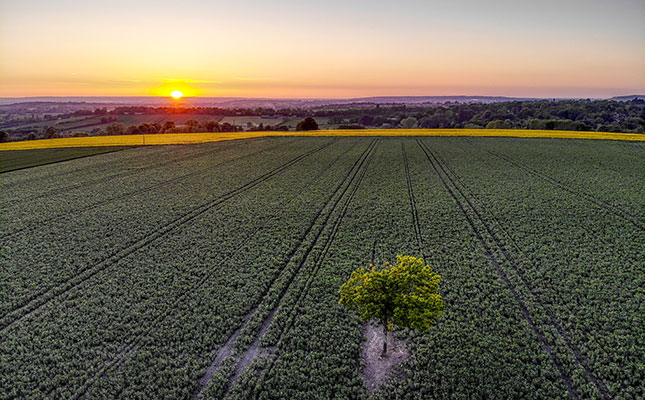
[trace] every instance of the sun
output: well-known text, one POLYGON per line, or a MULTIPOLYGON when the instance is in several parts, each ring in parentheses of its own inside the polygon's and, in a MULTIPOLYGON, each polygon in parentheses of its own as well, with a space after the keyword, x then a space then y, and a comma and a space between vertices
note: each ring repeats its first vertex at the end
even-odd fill
POLYGON ((175 99, 179 99, 184 96, 182 92, 178 90, 175 90, 170 93, 170 95, 175 99))

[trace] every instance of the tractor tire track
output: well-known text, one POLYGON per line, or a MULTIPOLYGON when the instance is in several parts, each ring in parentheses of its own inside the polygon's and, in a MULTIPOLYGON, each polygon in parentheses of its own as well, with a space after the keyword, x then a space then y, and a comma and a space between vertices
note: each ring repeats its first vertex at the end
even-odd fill
POLYGON ((195 219, 211 209, 225 202, 231 198, 252 188, 268 180, 301 161, 331 145, 336 140, 332 140, 321 147, 307 152, 229 192, 195 208, 187 213, 160 227, 153 233, 144 237, 117 251, 102 261, 92 266, 81 269, 76 275, 67 279, 55 287, 35 295, 24 304, 10 311, 0 319, 0 332, 5 330, 32 315, 51 301, 79 285, 99 272, 115 264, 122 259, 132 254, 176 229, 195 219))
MULTIPOLYGON (((507 156, 500 154, 481 146, 480 148, 486 152, 504 161, 529 174, 546 181, 555 186, 577 197, 585 199, 598 207, 611 213, 632 224, 642 231, 645 230, 645 226, 639 221, 637 217, 632 215, 627 211, 620 207, 611 204, 584 191, 571 188, 549 175, 527 167, 507 156)), ((476 146, 469 142, 472 146, 476 146)))
MULTIPOLYGON (((65 193, 74 190, 87 188, 95 185, 105 183, 120 178, 134 176, 144 171, 149 171, 158 169, 166 166, 183 162, 187 160, 192 160, 223 152, 227 150, 226 148, 217 148, 194 154, 187 154, 172 160, 168 160, 149 167, 134 167, 125 171, 108 176, 95 179, 77 184, 71 185, 65 187, 52 189, 46 192, 37 194, 23 198, 8 201, 3 204, 3 208, 8 209, 16 205, 20 206, 27 202, 65 193)), ((257 151, 235 159, 235 160, 261 152, 277 148, 285 144, 280 144, 267 149, 257 151)))
MULTIPOLYGON (((25 185, 40 181, 44 179, 49 179, 58 178, 86 171, 88 166, 81 166, 65 171, 59 171, 49 174, 45 177, 39 176, 26 177, 11 183, 13 185, 25 185)), ((193 157, 200 157, 205 156, 214 152, 226 151, 227 147, 222 149, 210 149, 192 154, 183 154, 172 160, 163 161, 159 163, 153 163, 149 168, 171 164, 175 162, 180 162, 193 157)), ((114 160, 106 160, 98 162, 91 167, 92 171, 97 172, 104 172, 114 169, 114 160)), ((182 145, 168 145, 166 146, 156 146, 153 148, 148 147, 148 153, 145 157, 154 157, 161 153, 161 156, 169 151, 164 147, 173 146, 184 146, 182 145)), ((125 157, 124 161, 130 161, 140 158, 140 154, 134 152, 137 148, 122 149, 120 150, 134 150, 125 157)), ((248 139, 239 139, 242 141, 248 139)))
MULTIPOLYGON (((205 275, 197 278, 197 283, 192 286, 172 302, 165 307, 166 311, 156 318, 146 331, 129 341, 126 345, 126 349, 122 351, 115 357, 107 362, 82 386, 76 392, 75 398, 82 398, 92 386, 95 379, 104 375, 123 364, 136 352, 132 350, 141 345, 141 341, 156 327, 167 319, 174 310, 176 305, 183 301, 184 298, 193 294, 212 278, 216 271, 210 270, 205 275)), ((239 245, 230 251, 221 256, 221 260, 227 259, 237 253, 260 232, 266 228, 267 223, 275 218, 280 216, 282 209, 298 197, 302 195, 302 191, 299 191, 278 205, 273 213, 264 217, 261 224, 249 235, 239 241, 239 245)), ((233 345, 241 333, 242 329, 240 326, 229 338, 222 348, 224 351, 219 351, 213 364, 220 365, 229 356, 232 351, 233 345)), ((326 167, 315 175, 314 179, 310 179, 304 187, 308 187, 315 182, 335 164, 344 155, 357 145, 357 141, 344 151, 326 167)), ((258 307, 256 306, 252 311, 245 316, 242 325, 246 325, 258 307)), ((207 370, 206 375, 213 376, 217 369, 207 370)))
MULTIPOLYGON (((51 161, 46 162, 38 164, 26 166, 8 170, 0 171, 0 175, 2 174, 19 171, 27 169, 50 165, 59 163, 91 157, 98 155, 108 154, 120 151, 125 150, 125 148, 118 148, 118 149, 95 153, 76 156, 74 157, 51 161)), ((25 159, 29 159, 33 156, 25 156, 13 159, 12 162, 16 163, 25 159)))
MULTIPOLYGON (((462 185, 463 189, 467 191, 472 199, 473 199, 478 203, 481 208, 488 212, 489 217, 494 221, 496 226, 501 230, 505 237, 509 239, 509 243, 514 247, 517 253, 528 259, 530 259, 519 247, 512 238, 512 237, 497 216, 488 210, 486 208, 482 201, 462 182, 461 182, 458 174, 451 168, 448 165, 444 160, 443 162, 445 167, 455 176, 458 182, 462 185)), ((597 240, 607 245, 611 245, 611 243, 601 237, 598 237, 597 240)), ((593 232, 585 228, 585 231, 589 233, 589 234, 593 234, 593 232)), ((437 157, 441 159, 441 155, 437 157)), ((471 145, 475 146, 474 144, 471 145)))
MULTIPOLYGON (((264 319, 259 331, 255 336, 254 342, 240 355, 238 355, 234 374, 229 380, 227 392, 246 367, 257 355, 259 351, 259 342, 269 328, 282 301, 296 276, 299 275, 306 261, 322 234, 326 230, 330 219, 337 209, 338 205, 359 174, 363 170, 365 163, 371 156, 379 140, 374 139, 350 169, 347 175, 339 184, 327 201, 319 211, 309 227, 287 259, 286 266, 292 261, 308 236, 313 232, 315 227, 319 227, 313 239, 309 241, 301 260, 281 290, 274 305, 264 319), (331 208, 326 213, 325 211, 332 202, 331 208), (322 222, 318 223, 322 217, 322 222)), ((207 387, 210 380, 218 368, 209 368, 212 373, 210 377, 204 376, 200 381, 200 387, 193 397, 196 400, 207 387)), ((247 315, 246 322, 236 332, 237 336, 244 330, 252 318, 247 315)), ((281 274, 278 274, 268 287, 263 295, 264 299, 281 274)), ((218 355, 215 360, 222 364, 225 358, 218 355)), ((251 313, 255 314, 259 308, 259 305, 251 313)))
POLYGON ((427 259, 424 251, 423 250, 423 241, 420 226, 417 207, 410 176, 409 165, 408 160, 407 153, 405 149, 405 145, 403 141, 401 141, 401 147, 403 156, 406 179, 408 191, 408 195, 413 221, 413 226, 414 228, 418 251, 420 252, 425 262, 426 258, 427 259))
MULTIPOLYGON (((293 307, 290 311, 285 326, 281 329, 276 343, 275 348, 279 348, 283 341, 286 333, 290 332, 295 323, 297 315, 297 307, 302 302, 309 291, 310 285, 315 279, 332 245, 339 230, 343 220, 346 215, 350 205, 362 183, 371 163, 371 157, 361 172, 352 190, 346 199, 341 209, 340 214, 334 222, 330 233, 325 242, 323 249, 316 259, 314 266, 310 275, 306 281, 293 307)), ((259 387, 273 368, 279 357, 274 357, 267 368, 259 375, 255 388, 259 387)), ((243 359, 244 362, 236 368, 236 374, 230 382, 230 386, 237 381, 248 365, 253 359, 248 360, 243 359)), ((259 333, 254 344, 257 347, 263 335, 263 331, 259 333)), ((270 324, 271 320, 266 321, 267 326, 270 324)), ((250 396, 257 396, 256 392, 250 396)))
MULTIPOLYGON (((110 203, 148 192, 157 188, 195 176, 208 173, 214 168, 267 151, 282 147, 285 144, 280 144, 269 148, 260 150, 228 160, 173 178, 154 184, 148 187, 125 193, 121 195, 103 200, 65 213, 34 222, 28 226, 0 235, 0 239, 5 239, 13 237, 18 234, 38 230, 50 223, 86 212, 110 203)), ((155 168, 161 168, 161 166, 155 168)))
POLYGON ((571 377, 566 374, 560 361, 557 357, 552 347, 537 327, 528 309, 514 285, 503 270, 500 263, 497 259, 476 225, 473 219, 466 209, 466 205, 457 196, 459 189, 450 181, 448 176, 430 150, 417 138, 417 142, 448 193, 461 210, 471 228, 484 250, 486 255, 495 268, 496 273, 503 281, 521 310, 523 316, 531 330, 538 339, 543 349, 551 359, 559 373, 571 398, 576 399, 580 398, 576 391, 571 377))
POLYGON ((584 369, 588 379, 592 382, 602 397, 606 399, 610 398, 607 387, 603 380, 596 376, 591 369, 591 363, 588 358, 573 342, 569 333, 562 326, 557 317, 557 313, 541 295, 537 293, 534 286, 526 276, 521 268, 504 243, 495 232, 490 223, 484 215, 490 216, 500 230, 509 240, 519 255, 528 258, 503 225, 491 211, 486 208, 482 201, 477 198, 472 192, 459 178, 455 171, 450 168, 446 162, 440 155, 433 154, 439 166, 443 168, 444 172, 448 178, 461 194, 484 227, 486 231, 502 254, 508 263, 516 273, 527 290, 531 295, 542 307, 549 317, 551 324, 556 331, 564 340, 569 350, 573 353, 577 363, 584 369), (477 203, 481 211, 473 204, 473 201, 477 203), (464 193, 467 192, 468 196, 464 193))
MULTIPOLYGON (((58 188, 51 189, 45 192, 36 194, 26 197, 8 201, 2 206, 5 208, 9 208, 23 203, 61 194, 74 190, 89 187, 98 184, 108 182, 115 179, 125 177, 132 176, 145 170, 151 170, 161 168, 165 166, 184 161, 192 157, 186 156, 178 159, 165 161, 149 168, 141 167, 132 167, 125 171, 110 175, 106 177, 102 177, 76 184, 58 188)), ((211 151, 202 153, 195 155, 195 158, 203 157, 214 151, 212 149, 211 151)), ((51 175, 48 179, 52 179, 51 175)), ((40 180, 40 178, 34 180, 40 180)))
MULTIPOLYGON (((14 185, 18 184, 23 185, 31 184, 44 179, 49 179, 58 178, 84 171, 88 168, 83 166, 84 167, 77 167, 67 171, 60 171, 47 175, 46 177, 42 176, 36 176, 24 177, 11 183, 14 185)), ((94 171, 101 172, 113 168, 113 161, 109 160, 101 161, 92 167, 94 171)), ((132 153, 122 157, 126 160, 131 160, 137 158, 136 154, 132 153)), ((61 160, 60 162, 76 160, 78 158, 73 158, 68 160, 61 160)), ((154 152, 155 154, 164 150, 160 148, 154 152)), ((132 150, 132 148, 131 148, 117 150, 117 151, 132 150)), ((94 155, 108 154, 112 152, 95 154, 94 155)), ((53 163, 49 163, 47 164, 40 164, 39 166, 49 165, 53 163)), ((14 171, 6 171, 10 173, 14 171)))

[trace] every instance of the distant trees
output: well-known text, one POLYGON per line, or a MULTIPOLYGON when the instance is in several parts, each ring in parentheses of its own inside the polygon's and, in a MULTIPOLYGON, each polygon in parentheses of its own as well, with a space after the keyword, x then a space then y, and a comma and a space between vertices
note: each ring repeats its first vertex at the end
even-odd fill
POLYGON ((538 119, 533 118, 528 121, 527 126, 528 129, 548 130, 557 130, 580 131, 587 131, 591 130, 591 126, 590 126, 584 121, 574 121, 567 119, 560 120, 552 119, 548 119, 544 120, 538 119))
POLYGON ((361 116, 358 122, 360 122, 358 123, 365 126, 369 126, 373 125, 374 119, 374 117, 370 115, 364 115, 362 116, 361 116))
POLYGON ((376 127, 380 127, 387 123, 388 121, 389 120, 385 117, 380 115, 378 115, 374 117, 372 121, 372 125, 376 127))
POLYGON ((121 135, 127 133, 127 126, 122 123, 117 122, 113 122, 105 128, 105 133, 108 135, 121 135))
POLYGON ((464 129, 481 129, 484 128, 480 125, 472 123, 467 123, 466 125, 465 123, 464 129))
POLYGON ((411 116, 404 119, 400 122, 402 128, 407 129, 411 129, 417 127, 418 120, 414 117, 411 116))
POLYGON ((297 125, 296 130, 320 129, 316 121, 323 117, 327 125, 343 129, 353 129, 372 127, 387 129, 402 128, 410 129, 415 128, 435 129, 454 128, 479 129, 529 129, 645 133, 645 101, 639 99, 622 101, 600 100, 566 100, 512 101, 492 103, 448 103, 425 105, 397 104, 380 105, 352 104, 343 107, 333 106, 322 106, 311 109, 289 108, 280 109, 266 108, 228 109, 209 107, 156 107, 136 106, 122 107, 73 110, 65 109, 68 113, 52 115, 48 113, 7 115, 1 117, 2 129, 11 135, 11 140, 28 139, 32 133, 39 139, 75 135, 69 127, 63 132, 47 130, 61 126, 52 122, 44 127, 35 128, 27 124, 33 122, 52 121, 81 116, 86 117, 75 123, 74 132, 90 132, 91 136, 104 135, 199 132, 219 132, 288 130, 287 126, 280 123, 276 125, 256 124, 259 116, 264 121, 285 121, 294 118, 303 118, 297 125), (120 115, 127 115, 127 121, 137 121, 139 115, 142 121, 151 121, 144 116, 154 116, 165 122, 145 122, 127 126, 117 121, 126 121, 120 115), (201 115, 233 116, 240 125, 225 122, 221 123, 216 118, 206 121, 201 115), (187 119, 184 125, 175 122, 187 119))
POLYGON ((52 126, 48 126, 50 127, 45 128, 44 133, 44 138, 47 139, 56 138, 61 136, 58 134, 58 130, 54 127, 52 126))
POLYGON ((362 320, 366 321, 374 320, 383 325, 384 334, 383 356, 387 354, 387 335, 395 326, 404 327, 425 331, 429 329, 443 313, 444 307, 443 298, 438 293, 441 276, 433 272, 430 266, 426 264, 423 259, 410 256, 398 255, 396 265, 386 263, 382 269, 378 270, 374 267, 370 270, 360 268, 353 272, 348 282, 341 286, 339 303, 358 311, 362 320))
POLYGON ((298 131, 303 131, 318 130, 318 125, 316 121, 311 117, 306 117, 305 119, 301 121, 297 124, 296 129, 298 131))
POLYGON ((102 117, 101 116, 100 121, 101 124, 105 124, 111 122, 115 122, 117 120, 116 117, 102 117))
POLYGON ((343 130, 362 129, 366 129, 366 127, 362 125, 358 124, 342 124, 337 127, 338 130, 343 130))
POLYGON ((204 128, 205 128, 207 132, 220 132, 220 126, 218 122, 213 120, 210 120, 205 123, 204 124, 204 128))
POLYGON ((175 122, 173 121, 165 121, 162 126, 162 132, 167 132, 173 130, 175 127, 175 122))
POLYGON ((486 124, 486 129, 510 129, 513 127, 512 126, 509 121, 498 120, 494 120, 486 124))
POLYGON ((228 122, 223 122, 225 123, 221 124, 220 129, 221 132, 234 132, 238 131, 238 128, 234 125, 233 125, 228 122))
POLYGON ((200 131, 200 122, 194 119, 190 119, 185 122, 186 132, 191 133, 195 133, 200 131))
POLYGON ((444 116, 439 113, 431 115, 421 118, 418 122, 418 127, 426 129, 430 129, 445 128, 449 127, 449 123, 444 116))
POLYGON ((4 131, 0 131, 0 142, 8 142, 10 139, 10 134, 4 131))

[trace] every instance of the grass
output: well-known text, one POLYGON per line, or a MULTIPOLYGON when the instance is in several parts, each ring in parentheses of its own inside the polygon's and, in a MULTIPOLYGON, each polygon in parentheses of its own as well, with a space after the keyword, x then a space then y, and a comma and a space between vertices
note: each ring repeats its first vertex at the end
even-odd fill
POLYGON ((77 147, 128 146, 151 145, 188 144, 215 142, 229 140, 276 136, 308 136, 315 137, 338 136, 344 137, 353 136, 437 136, 452 137, 456 136, 485 137, 557 138, 578 139, 593 139, 639 141, 645 141, 645 135, 625 133, 561 131, 541 130, 500 130, 478 129, 367 129, 363 130, 323 130, 303 132, 290 131, 286 132, 244 132, 160 134, 142 135, 130 135, 81 137, 0 143, 0 151, 11 150, 43 149, 54 148, 77 147))

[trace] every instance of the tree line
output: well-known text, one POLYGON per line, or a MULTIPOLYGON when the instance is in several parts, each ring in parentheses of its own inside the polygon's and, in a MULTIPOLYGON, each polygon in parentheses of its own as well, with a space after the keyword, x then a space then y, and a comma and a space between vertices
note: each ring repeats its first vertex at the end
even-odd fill
MULTIPOLYGON (((80 110, 58 117, 73 116, 100 116, 103 127, 76 133, 72 135, 101 135, 165 133, 218 132, 233 132, 247 130, 289 130, 285 125, 255 125, 241 126, 215 120, 203 121, 191 119, 181 126, 169 121, 162 123, 145 123, 128 126, 117 121, 118 115, 163 115, 194 114, 220 116, 268 116, 274 118, 304 118, 297 130, 317 129, 322 120, 325 129, 362 129, 367 128, 402 129, 510 129, 555 130, 645 133, 645 102, 641 98, 627 101, 603 100, 548 100, 514 101, 491 103, 449 103, 426 105, 377 104, 357 103, 343 106, 331 105, 305 109, 293 108, 281 109, 263 108, 229 109, 213 107, 155 107, 139 106, 119 107, 109 110, 105 107, 92 110, 80 110)), ((58 137, 62 135, 54 126, 44 126, 41 133, 23 133, 24 139, 47 138, 58 137)), ((9 141, 20 130, 9 130, 0 133, 0 141, 9 141)))
POLYGON ((595 131, 637 133, 645 133, 645 100, 635 100, 622 102, 618 101, 565 100, 555 101, 541 100, 539 101, 519 101, 492 103, 445 104, 425 107, 415 107, 402 105, 389 107, 377 106, 370 108, 337 110, 320 110, 313 113, 314 117, 329 117, 329 123, 350 124, 359 127, 379 128, 478 129, 484 128, 493 129, 529 129, 552 130, 595 131))
POLYGON ((335 106, 322 106, 310 109, 284 109, 278 110, 267 108, 243 109, 226 109, 210 107, 171 108, 167 107, 118 107, 113 110, 100 109, 93 112, 114 115, 138 113, 231 115, 250 116, 275 115, 286 117, 299 117, 328 118, 328 124, 344 129, 359 128, 406 128, 479 129, 483 128, 496 129, 528 129, 553 130, 598 131, 635 133, 645 133, 645 101, 638 99, 628 101, 598 100, 545 100, 515 101, 492 103, 450 103, 422 106, 401 105, 355 104, 344 107, 335 106))

